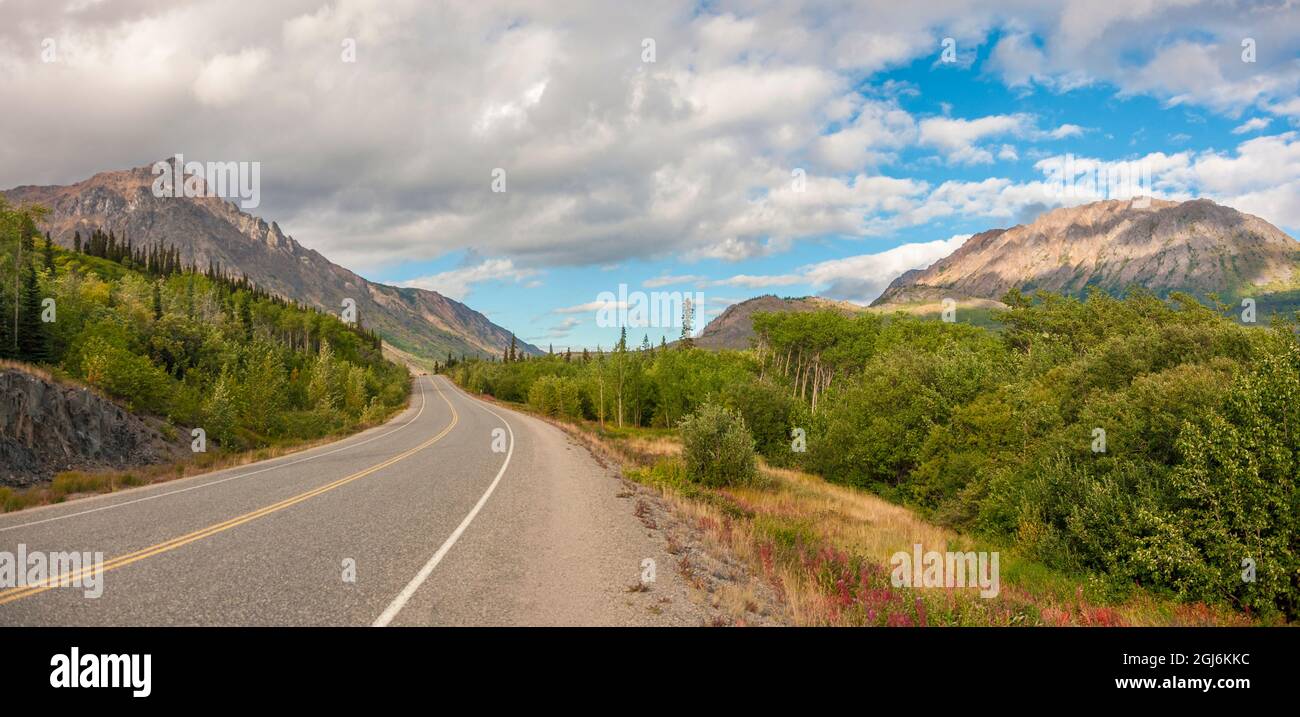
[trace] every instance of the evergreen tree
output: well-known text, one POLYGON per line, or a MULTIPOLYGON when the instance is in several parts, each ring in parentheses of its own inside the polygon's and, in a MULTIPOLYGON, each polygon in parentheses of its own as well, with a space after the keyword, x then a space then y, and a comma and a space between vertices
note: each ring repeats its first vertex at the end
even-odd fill
POLYGON ((35 363, 48 361, 48 342, 41 316, 42 309, 39 285, 34 265, 29 263, 27 267, 26 280, 23 289, 19 314, 18 337, 18 355, 21 359, 35 363))
POLYGON ((0 286, 0 358, 13 358, 16 353, 16 347, 14 342, 12 312, 9 305, 8 293, 0 286))
POLYGON ((186 283, 185 300, 186 317, 193 318, 195 313, 195 304, 194 281, 192 275, 186 283))
POLYGON ((53 253, 52 240, 49 232, 45 232, 45 241, 43 253, 44 266, 52 278, 55 274, 55 267, 53 253))
POLYGON ((77 254, 82 252, 82 242, 81 237, 79 231, 74 231, 74 250, 77 254))
POLYGON ((163 315, 163 308, 161 295, 160 282, 154 281, 152 292, 153 306, 153 310, 154 320, 157 321, 161 320, 163 315))
POLYGON ((251 311, 251 300, 247 297, 242 297, 238 306, 238 316, 243 327, 246 339, 251 340, 253 337, 253 319, 251 311))

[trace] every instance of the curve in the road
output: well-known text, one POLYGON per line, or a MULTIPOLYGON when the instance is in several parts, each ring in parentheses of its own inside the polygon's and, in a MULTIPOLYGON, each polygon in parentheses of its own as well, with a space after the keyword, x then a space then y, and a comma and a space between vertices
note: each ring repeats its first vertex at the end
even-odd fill
MULTIPOLYGON (((401 461, 436 443, 448 434, 459 423, 459 415, 450 401, 441 393, 451 412, 451 420, 448 425, 430 439, 382 462, 329 483, 278 502, 172 539, 105 561, 102 566, 102 572, 107 572, 178 548, 290 507, 369 475, 401 461)), ((89 566, 69 574, 51 575, 35 584, 0 591, 0 605, 42 593, 59 586, 78 582, 92 571, 100 571, 100 566, 89 566)), ((448 543, 454 543, 459 534, 472 518, 471 514, 448 543)), ((490 488, 472 513, 476 513, 491 492, 490 488)), ((440 550, 439 559, 446 550, 440 550)))
MULTIPOLYGON (((185 487, 153 494, 134 499, 117 502, 94 508, 8 526, 0 526, 0 532, 16 530, 118 508, 187 492, 208 488, 235 480, 244 478, 318 459, 340 452, 353 449, 390 436, 414 424, 422 415, 425 409, 426 399, 421 391, 421 404, 415 416, 393 430, 381 433, 372 437, 327 451, 313 453, 309 455, 283 462, 272 460, 268 466, 250 471, 241 472, 224 478, 208 481, 185 487)), ((205 475, 196 475, 195 480, 205 475)))

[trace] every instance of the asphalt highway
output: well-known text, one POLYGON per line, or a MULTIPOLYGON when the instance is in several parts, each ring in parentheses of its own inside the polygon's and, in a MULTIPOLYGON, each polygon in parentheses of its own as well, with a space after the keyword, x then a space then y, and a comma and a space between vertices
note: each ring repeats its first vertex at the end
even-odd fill
POLYGON ((0 553, 102 552, 102 592, 93 598, 84 587, 41 583, 0 589, 0 625, 613 625, 700 624, 659 541, 636 520, 621 483, 560 430, 540 420, 474 399, 441 376, 414 378, 410 407, 386 424, 324 446, 233 469, 0 516, 0 553), (645 593, 627 590, 639 580, 646 557, 658 561, 656 589, 645 593))

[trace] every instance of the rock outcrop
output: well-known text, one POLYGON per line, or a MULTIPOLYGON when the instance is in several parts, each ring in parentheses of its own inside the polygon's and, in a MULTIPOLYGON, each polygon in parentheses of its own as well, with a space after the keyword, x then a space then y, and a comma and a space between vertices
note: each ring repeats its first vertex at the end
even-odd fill
POLYGON ((161 423, 137 416, 88 388, 64 384, 17 367, 0 367, 0 485, 14 487, 33 485, 51 479, 56 472, 67 470, 120 469, 168 460, 180 454, 188 445, 178 446, 179 439, 170 441, 163 437, 161 423))

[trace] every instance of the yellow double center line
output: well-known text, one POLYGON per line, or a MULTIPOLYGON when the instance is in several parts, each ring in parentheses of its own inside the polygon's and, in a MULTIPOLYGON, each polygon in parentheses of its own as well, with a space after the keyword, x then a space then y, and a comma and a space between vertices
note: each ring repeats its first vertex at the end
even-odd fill
MULTIPOLYGON (((459 415, 443 391, 438 392, 451 410, 452 420, 443 430, 428 440, 385 461, 332 482, 273 504, 169 540, 105 561, 102 566, 103 573, 138 561, 176 549, 257 519, 285 509, 383 469, 405 459, 442 439, 458 424, 459 415)), ((83 577, 94 574, 98 566, 86 566, 79 570, 60 575, 53 575, 31 585, 0 591, 0 605, 38 594, 59 586, 76 584, 83 577)), ((22 566, 15 566, 20 569, 26 569, 22 566)))

